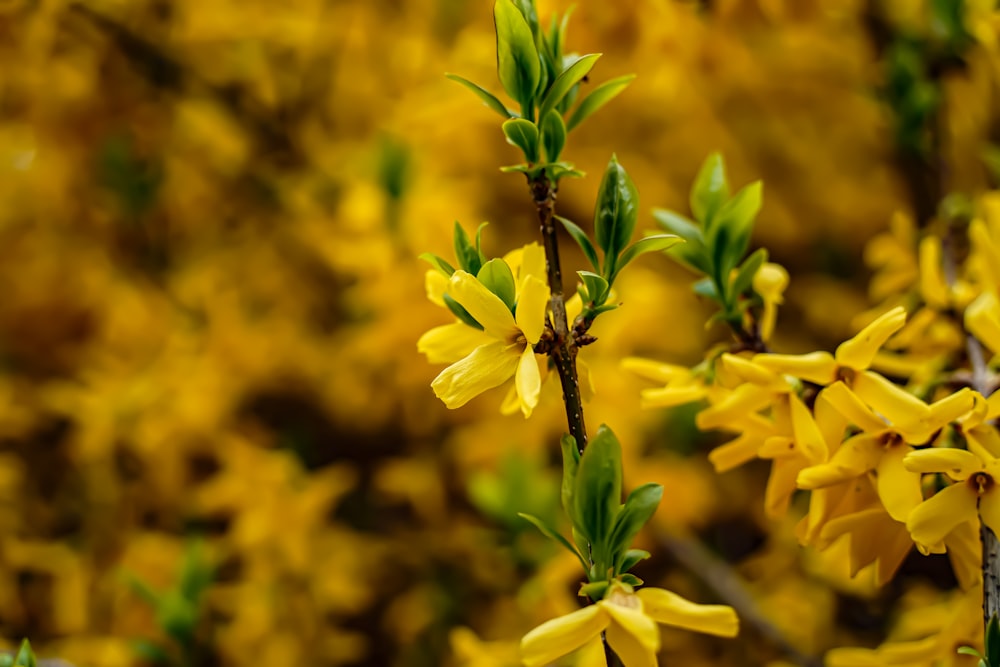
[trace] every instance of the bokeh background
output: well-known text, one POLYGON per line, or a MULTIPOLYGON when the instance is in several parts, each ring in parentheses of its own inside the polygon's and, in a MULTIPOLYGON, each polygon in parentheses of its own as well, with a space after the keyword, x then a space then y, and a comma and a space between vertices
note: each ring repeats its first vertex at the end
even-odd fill
MULTIPOLYGON (((495 257, 536 237, 533 208, 522 176, 497 171, 518 160, 492 112, 442 74, 454 71, 498 92, 490 0, 0 0, 0 636, 10 647, 27 635, 42 657, 101 667, 140 665, 513 666, 518 638, 535 624, 578 606, 576 563, 515 516, 520 510, 558 521, 558 444, 564 425, 559 396, 549 396, 530 421, 498 413, 504 389, 483 395, 458 412, 445 409, 428 387, 438 371, 415 351, 418 336, 451 318, 425 298, 423 251, 451 258, 451 229, 456 219, 470 232, 483 220, 485 252, 495 257)), ((603 53, 591 81, 637 72, 633 85, 574 133, 564 156, 591 176, 563 182, 559 213, 589 228, 600 173, 614 151, 640 188, 640 229, 653 229, 652 207, 687 211, 687 190, 705 156, 719 149, 737 186, 763 178, 766 198, 753 239, 793 276, 773 347, 790 352, 831 348, 855 331, 854 317, 870 306, 865 244, 896 221, 897 238, 906 239, 905 215, 920 205, 899 152, 894 114, 877 91, 885 80, 881 27, 926 31, 924 2, 841 0, 621 0, 579 3, 570 23, 570 51, 603 53)), ((867 572, 849 580, 842 549, 816 554, 798 547, 793 530, 799 503, 785 522, 763 517, 764 463, 716 476, 704 455, 721 436, 696 432, 693 409, 640 411, 640 381, 619 368, 629 354, 689 365, 726 332, 704 326, 709 309, 690 292, 691 276, 661 256, 644 256, 618 282, 623 307, 596 323, 597 343, 582 352, 598 388, 587 421, 612 425, 625 446, 627 485, 659 481, 667 495, 641 545, 653 552, 639 576, 702 602, 729 601, 677 559, 676 543, 713 555, 708 577, 738 582, 761 617, 732 642, 664 630, 664 665, 785 665, 841 645, 878 645, 900 608, 932 607, 954 583, 944 559, 913 554, 893 584, 876 591, 867 572)), ((993 52, 984 46, 947 83, 957 101, 947 131, 979 141, 992 131, 993 52)), ((974 195, 990 183, 974 150, 948 171, 948 189, 974 195)), ((600 655, 585 651, 564 664, 599 665, 600 655)), ((538 0, 543 21, 567 2, 538 0)), ((567 246, 564 274, 585 266, 567 246)))

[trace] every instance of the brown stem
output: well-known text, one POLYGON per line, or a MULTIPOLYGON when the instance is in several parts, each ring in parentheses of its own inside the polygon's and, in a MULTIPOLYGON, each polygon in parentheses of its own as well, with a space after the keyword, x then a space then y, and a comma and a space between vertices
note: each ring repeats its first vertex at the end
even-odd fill
POLYGON ((547 279, 551 294, 552 327, 554 335, 550 352, 561 382, 569 432, 575 438, 578 450, 582 453, 588 443, 576 364, 576 348, 574 340, 570 334, 563 292, 557 235, 555 225, 555 213, 556 189, 545 173, 533 179, 529 179, 529 185, 537 212, 546 260, 547 279))

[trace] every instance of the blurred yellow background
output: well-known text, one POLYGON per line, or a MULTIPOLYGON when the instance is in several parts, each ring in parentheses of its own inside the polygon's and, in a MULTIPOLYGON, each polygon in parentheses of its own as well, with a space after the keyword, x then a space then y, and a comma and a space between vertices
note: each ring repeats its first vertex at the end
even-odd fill
MULTIPOLYGON (((460 411, 445 410, 428 385, 439 370, 416 352, 417 337, 450 318, 424 297, 422 251, 451 258, 451 229, 456 219, 470 232, 483 220, 485 252, 494 257, 535 238, 534 211, 522 176, 497 170, 520 159, 491 111, 442 74, 453 71, 497 91, 491 2, 455 0, 0 0, 0 635, 10 647, 28 635, 40 656, 100 667, 148 665, 516 665, 516 642, 528 628, 577 606, 575 565, 515 513, 558 517, 558 438, 565 426, 557 395, 542 404, 530 421, 498 413, 504 389, 485 394, 460 411), (211 582, 191 585, 207 567, 211 582)), ((855 332, 851 318, 869 305, 863 246, 912 201, 895 153, 892 116, 875 92, 881 75, 866 2, 859 0, 622 0, 579 3, 570 23, 570 51, 605 53, 590 77, 596 83, 632 71, 637 81, 573 134, 564 156, 591 176, 562 184, 559 213, 589 229, 600 172, 615 151, 642 195, 639 229, 653 229, 652 207, 687 210, 687 190, 706 154, 721 150, 735 186, 764 179, 764 205, 754 237, 793 277, 774 346, 791 352, 830 347, 855 332)), ((800 550, 788 522, 767 521, 760 501, 766 465, 715 476, 704 457, 715 436, 696 433, 692 410, 639 412, 639 381, 618 366, 628 354, 690 364, 726 332, 704 327, 707 309, 690 291, 692 277, 662 256, 645 256, 616 285, 624 305, 594 326, 599 342, 582 352, 598 388, 587 421, 612 425, 626 449, 626 485, 659 481, 667 491, 654 524, 705 547, 740 577, 780 642, 751 625, 734 641, 669 632, 664 639, 663 665, 788 665, 787 646, 814 658, 833 646, 878 644, 896 607, 934 604, 946 597, 940 559, 915 557, 887 590, 875 591, 866 572, 851 582, 836 548, 821 555, 800 550)), ((952 84, 968 103, 950 117, 955 135, 981 137, 991 121, 993 56, 985 55, 952 84)), ((638 574, 705 603, 719 599, 650 533, 643 546, 654 553, 638 574)), ((986 185, 986 171, 975 161, 952 169, 950 188, 972 194, 986 185)), ((877 4, 902 24, 920 21, 917 0, 877 4)), ((566 245, 565 277, 584 267, 580 254, 566 245)), ((569 3, 539 1, 542 22, 569 3)), ((576 664, 600 664, 601 655, 583 653, 576 664)))

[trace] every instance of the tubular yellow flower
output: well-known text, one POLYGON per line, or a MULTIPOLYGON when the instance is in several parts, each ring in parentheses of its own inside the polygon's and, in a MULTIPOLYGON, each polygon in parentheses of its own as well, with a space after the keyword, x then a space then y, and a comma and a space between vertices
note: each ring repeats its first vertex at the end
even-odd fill
POLYGON ((525 635, 521 643, 522 662, 528 667, 540 667, 576 650, 605 632, 608 642, 621 659, 625 667, 655 667, 658 663, 656 654, 660 646, 660 636, 657 623, 725 637, 737 636, 739 622, 734 610, 728 606, 695 604, 669 591, 655 588, 645 588, 635 593, 621 585, 614 585, 606 597, 596 603, 544 623, 525 635))
MULTIPOLYGON (((541 373, 532 347, 541 338, 549 295, 549 288, 534 275, 527 275, 521 280, 515 317, 501 300, 470 274, 459 270, 449 280, 448 294, 482 325, 488 340, 440 373, 431 384, 435 394, 451 409, 460 407, 479 394, 504 382, 513 376, 522 411, 528 417, 537 404, 541 386, 541 373)), ((442 358, 451 351, 444 349, 449 344, 440 333, 421 339, 422 349, 429 357, 442 358)))
POLYGON ((783 294, 789 282, 789 277, 787 272, 781 265, 773 263, 764 263, 754 276, 752 282, 754 290, 760 295, 764 303, 764 309, 760 324, 760 332, 762 340, 768 341, 772 335, 777 315, 777 306, 784 302, 783 294))
POLYGON ((957 483, 943 489, 914 509, 907 520, 907 527, 914 541, 922 551, 937 547, 952 530, 964 522, 975 519, 977 514, 984 524, 996 533, 1000 528, 1000 491, 997 487, 997 482, 1000 478, 1000 460, 988 455, 984 458, 970 451, 944 448, 933 448, 909 453, 903 461, 907 470, 918 473, 943 473, 957 483))
POLYGON ((804 355, 782 355, 765 353, 756 355, 753 359, 754 363, 775 372, 791 375, 822 385, 828 385, 838 380, 844 369, 857 372, 869 368, 877 352, 887 340, 904 326, 906 319, 905 310, 901 307, 896 307, 884 314, 868 325, 852 338, 841 344, 833 356, 826 352, 816 352, 804 355))
POLYGON ((1000 304, 995 294, 989 291, 984 291, 965 309, 964 320, 966 328, 980 341, 994 353, 1000 353, 1000 304))

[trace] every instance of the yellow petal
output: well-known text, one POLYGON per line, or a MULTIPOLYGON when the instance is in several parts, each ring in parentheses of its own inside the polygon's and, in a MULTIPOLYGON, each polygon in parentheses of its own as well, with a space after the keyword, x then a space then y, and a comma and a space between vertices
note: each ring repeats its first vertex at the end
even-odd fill
POLYGON ((646 614, 640 606, 634 607, 620 605, 606 599, 598 603, 611 616, 612 621, 607 629, 607 639, 609 643, 622 660, 625 667, 647 667, 656 665, 656 654, 660 646, 660 632, 653 618, 646 614))
POLYGON ((881 316, 860 331, 857 335, 841 344, 836 350, 835 355, 836 360, 839 365, 857 370, 868 369, 878 349, 895 333, 904 326, 906 319, 906 311, 901 307, 896 307, 881 316))
POLYGON ((893 519, 900 522, 905 522, 909 514, 922 500, 919 474, 913 472, 904 467, 903 460, 911 448, 901 445, 896 445, 888 448, 879 460, 877 468, 877 488, 879 496, 886 510, 893 519))
POLYGON ((722 605, 702 605, 694 603, 672 592, 657 588, 642 588, 636 593, 643 602, 645 613, 658 623, 725 637, 735 637, 739 631, 739 620, 735 612, 731 607, 722 605))
POLYGON ((982 470, 985 463, 977 456, 969 451, 952 448, 937 447, 910 452, 904 457, 903 464, 907 470, 917 473, 945 473, 955 481, 963 481, 973 474, 982 470))
POLYGON ((813 463, 820 463, 827 459, 829 451, 826 443, 811 413, 798 396, 794 394, 789 394, 794 439, 799 450, 813 463))
POLYGON ((750 433, 744 433, 735 439, 713 449, 708 456, 709 460, 713 465, 717 473, 722 473, 744 464, 755 458, 764 440, 759 435, 750 433))
POLYGON ((550 294, 548 286, 535 276, 527 276, 521 282, 516 310, 516 323, 527 340, 532 345, 538 342, 545 327, 545 313, 549 302, 550 294))
POLYGON ((883 453, 882 439, 879 435, 863 433, 850 438, 841 445, 828 463, 807 467, 798 474, 796 484, 800 489, 816 489, 847 481, 859 476, 876 467, 883 453))
POLYGON ((881 660, 876 651, 872 649, 854 648, 836 648, 827 652, 825 659, 825 663, 826 667, 885 667, 885 663, 881 660))
POLYGON ((636 357, 626 357, 621 362, 622 368, 646 379, 667 384, 676 380, 685 381, 693 375, 689 368, 682 366, 636 357))
POLYGON ((593 376, 587 363, 581 357, 577 357, 577 363, 578 379, 581 396, 584 402, 589 402, 593 397, 596 391, 593 380, 593 376))
POLYGON ((809 354, 799 355, 760 354, 753 356, 753 362, 774 372, 789 375, 823 385, 828 384, 836 380, 837 365, 832 355, 827 352, 814 352, 809 354))
POLYGON ((541 667, 579 648, 599 635, 610 624, 610 618, 600 605, 590 605, 564 616, 551 620, 537 627, 524 636, 521 642, 521 655, 523 663, 526 667, 541 667))
POLYGON ((448 367, 435 378, 431 385, 435 393, 450 410, 460 407, 476 396, 491 388, 498 386, 515 374, 520 358, 520 351, 518 345, 506 345, 502 342, 498 341, 476 348, 470 355, 448 367))
POLYGON ((979 503, 979 514, 984 525, 991 529, 995 534, 1000 535, 1000 494, 995 485, 981 496, 979 503))
POLYGON ((533 410, 537 405, 541 388, 541 380, 538 363, 535 354, 530 346, 526 346, 520 358, 516 372, 515 385, 520 402, 522 412, 526 418, 530 416, 533 410))
POLYGON ((930 414, 925 426, 929 430, 934 431, 968 414, 976 408, 977 403, 986 403, 979 393, 967 388, 962 389, 928 406, 930 414))
POLYGON ((873 413, 843 382, 837 382, 824 389, 817 398, 817 403, 825 401, 852 424, 867 432, 877 432, 887 428, 887 424, 873 413))
POLYGON ((519 281, 523 281, 524 277, 533 276, 544 282, 546 281, 546 260, 543 248, 536 241, 524 246, 521 258, 521 265, 518 274, 519 281))
POLYGON ((920 242, 918 255, 919 259, 920 292, 924 300, 929 306, 938 310, 944 310, 949 304, 949 290, 943 272, 941 255, 942 255, 941 239, 934 235, 928 235, 920 242))
POLYGON ((937 546, 951 530, 962 523, 977 518, 977 493, 964 483, 958 483, 937 492, 934 496, 917 506, 910 514, 907 520, 907 527, 915 543, 925 551, 937 546))
POLYGON ((870 371, 865 371, 855 376, 851 388, 858 397, 875 411, 888 419, 896 431, 902 435, 910 444, 920 444, 930 436, 920 424, 929 420, 930 410, 926 403, 879 375, 870 371))
POLYGON ((974 300, 965 310, 964 319, 966 329, 994 353, 1000 353, 1000 303, 992 292, 986 291, 974 300))
POLYGON ((704 430, 715 428, 725 428, 727 422, 746 413, 757 412, 773 401, 773 395, 751 384, 745 384, 738 387, 724 399, 705 409, 697 415, 696 420, 698 427, 704 430))
POLYGON ((651 389, 645 389, 640 392, 640 398, 641 408, 646 409, 656 407, 672 407, 700 400, 706 396, 706 388, 699 386, 688 385, 690 386, 670 387, 651 389))
POLYGON ((417 346, 419 352, 425 354, 429 363, 453 363, 469 354, 476 348, 493 340, 483 332, 460 322, 451 324, 436 327, 423 334, 418 341, 417 346))
POLYGON ((941 636, 933 635, 920 640, 900 642, 888 642, 880 647, 877 652, 885 665, 902 665, 927 664, 929 656, 940 650, 941 636))
POLYGON ((517 333, 517 328, 513 315, 501 299, 491 292, 471 274, 458 269, 449 280, 448 294, 468 311, 473 318, 482 325, 487 333, 495 338, 506 341, 517 333))
POLYGON ((444 274, 434 268, 426 272, 425 277, 425 289, 427 297, 431 302, 442 307, 446 307, 443 299, 443 295, 447 290, 449 280, 444 274))
POLYGON ((777 390, 788 390, 789 386, 780 375, 746 358, 726 353, 721 356, 721 362, 725 370, 741 380, 777 390))
POLYGON ((516 383, 510 385, 501 404, 500 409, 501 414, 508 416, 515 414, 521 409, 521 403, 517 392, 516 383))

